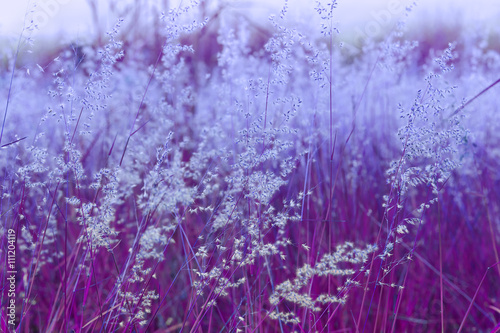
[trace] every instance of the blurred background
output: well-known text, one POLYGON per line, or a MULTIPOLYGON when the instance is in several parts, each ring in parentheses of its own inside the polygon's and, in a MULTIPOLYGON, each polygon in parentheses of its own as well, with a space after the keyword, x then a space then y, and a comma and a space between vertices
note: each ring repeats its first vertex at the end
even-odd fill
MULTIPOLYGON (((2 0, 2 10, 0 14, 0 35, 4 38, 8 36, 18 36, 25 23, 25 14, 31 11, 37 28, 36 35, 43 40, 59 40, 61 36, 73 39, 87 38, 90 33, 97 34, 99 29, 106 30, 113 26, 117 16, 133 12, 135 23, 138 28, 162 12, 179 5, 179 0, 40 0, 24 0, 12 1, 2 0)), ((341 32, 349 34, 364 31, 375 35, 392 28, 405 12, 406 7, 416 3, 409 20, 409 24, 418 24, 422 25, 423 21, 431 25, 454 24, 458 23, 472 25, 478 22, 488 22, 493 29, 500 16, 500 2, 489 0, 443 0, 439 1, 427 0, 414 1, 402 0, 338 0, 336 22, 341 32)), ((260 24, 265 24, 269 15, 278 12, 285 2, 284 0, 207 0, 207 6, 218 7, 222 6, 244 13, 260 24)), ((312 13, 314 1, 289 0, 290 14, 299 20, 307 20, 312 13)), ((184 4, 189 2, 184 0, 184 4)))

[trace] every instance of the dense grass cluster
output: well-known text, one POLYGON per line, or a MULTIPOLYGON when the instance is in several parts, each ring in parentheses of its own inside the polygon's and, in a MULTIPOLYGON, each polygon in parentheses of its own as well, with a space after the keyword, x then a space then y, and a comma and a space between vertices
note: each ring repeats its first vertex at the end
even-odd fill
POLYGON ((17 46, 4 52, 0 78, 5 109, 0 139, 2 292, 0 331, 9 332, 379 332, 498 331, 500 323, 500 197, 500 111, 494 95, 500 66, 500 55, 494 32, 463 28, 443 45, 421 45, 414 31, 407 35, 403 22, 379 40, 364 40, 354 53, 335 26, 335 2, 316 2, 314 19, 303 24, 289 20, 288 3, 264 25, 226 6, 209 6, 192 1, 167 11, 142 40, 122 30, 134 18, 125 16, 99 40, 62 45, 56 58, 47 59, 48 51, 28 57, 34 26, 26 26, 17 46), (16 325, 8 324, 8 263, 9 229, 15 230, 16 325))

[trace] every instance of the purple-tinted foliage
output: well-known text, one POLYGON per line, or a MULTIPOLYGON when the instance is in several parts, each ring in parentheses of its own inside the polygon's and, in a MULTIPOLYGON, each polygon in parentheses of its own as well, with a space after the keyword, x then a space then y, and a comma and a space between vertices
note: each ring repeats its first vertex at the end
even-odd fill
MULTIPOLYGON (((192 2, 170 10, 154 26, 156 31, 139 42, 120 30, 132 17, 119 19, 100 44, 62 46, 58 57, 49 61, 23 57, 25 44, 21 43, 16 56, 9 52, 7 70, 2 70, 0 80, 12 86, 1 91, 6 105, 0 145, 2 258, 1 330, 7 332, 381 332, 494 331, 500 320, 499 246, 500 238, 499 109, 494 94, 500 60, 495 43, 464 29, 455 31, 445 46, 405 39, 426 36, 405 32, 403 24, 379 41, 367 41, 356 55, 346 51, 332 20, 336 2, 315 4, 316 20, 301 24, 288 20, 288 2, 265 26, 225 6, 209 7, 192 2)), ((30 42, 28 27, 20 40, 30 42)))

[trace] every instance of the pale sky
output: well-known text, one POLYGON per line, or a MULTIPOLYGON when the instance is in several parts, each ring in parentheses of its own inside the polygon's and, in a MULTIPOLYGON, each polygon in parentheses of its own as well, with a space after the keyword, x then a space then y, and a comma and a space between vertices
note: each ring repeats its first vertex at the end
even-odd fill
MULTIPOLYGON (((61 31, 74 37, 85 36, 92 27, 91 13, 86 0, 0 0, 0 36, 18 36, 23 26, 23 22, 26 11, 35 3, 34 16, 39 28, 37 35, 45 37, 54 35, 61 31)), ((402 12, 393 9, 401 9, 413 0, 338 0, 337 19, 340 28, 345 29, 357 28, 363 30, 375 29, 395 23, 402 12)), ((438 0, 420 0, 412 15, 416 20, 423 15, 427 17, 436 17, 449 20, 475 20, 500 22, 500 1, 494 0, 438 0), (464 12, 462 16, 457 16, 460 11, 464 12)), ((284 1, 276 0, 226 0, 258 19, 266 19, 271 11, 277 11, 284 1)), ((289 0, 290 8, 290 15, 303 16, 308 12, 303 7, 309 3, 309 8, 314 7, 315 0, 289 0)), ((114 19, 103 13, 101 16, 102 24, 108 27, 113 24, 114 19), (106 22, 107 18, 112 22, 106 22)), ((153 5, 167 0, 135 0, 143 5, 153 5)), ((121 6, 127 3, 133 4, 133 0, 119 0, 121 6)), ((97 0, 102 5, 110 1, 97 0)))

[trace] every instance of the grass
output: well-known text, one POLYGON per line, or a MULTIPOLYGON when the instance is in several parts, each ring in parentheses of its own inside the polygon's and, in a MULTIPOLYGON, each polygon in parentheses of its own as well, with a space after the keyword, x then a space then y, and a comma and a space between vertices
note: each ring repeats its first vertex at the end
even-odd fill
POLYGON ((406 39, 417 34, 404 31, 404 24, 375 42, 366 42, 359 54, 347 54, 341 45, 342 34, 334 26, 335 5, 318 3, 314 9, 320 24, 290 22, 287 3, 265 26, 223 6, 211 8, 192 2, 169 11, 154 23, 156 31, 139 41, 121 29, 131 17, 120 18, 108 34, 93 41, 61 45, 58 57, 47 60, 47 52, 29 56, 31 26, 22 31, 18 49, 5 55, 9 60, 0 74, 6 106, 0 141, 2 254, 6 269, 2 270, 1 331, 11 332, 496 332, 500 321, 499 205, 497 82, 500 63, 495 44, 462 26, 444 48, 406 39), (15 294, 11 294, 9 276, 15 275, 15 294), (7 307, 14 301, 15 312, 7 307))

